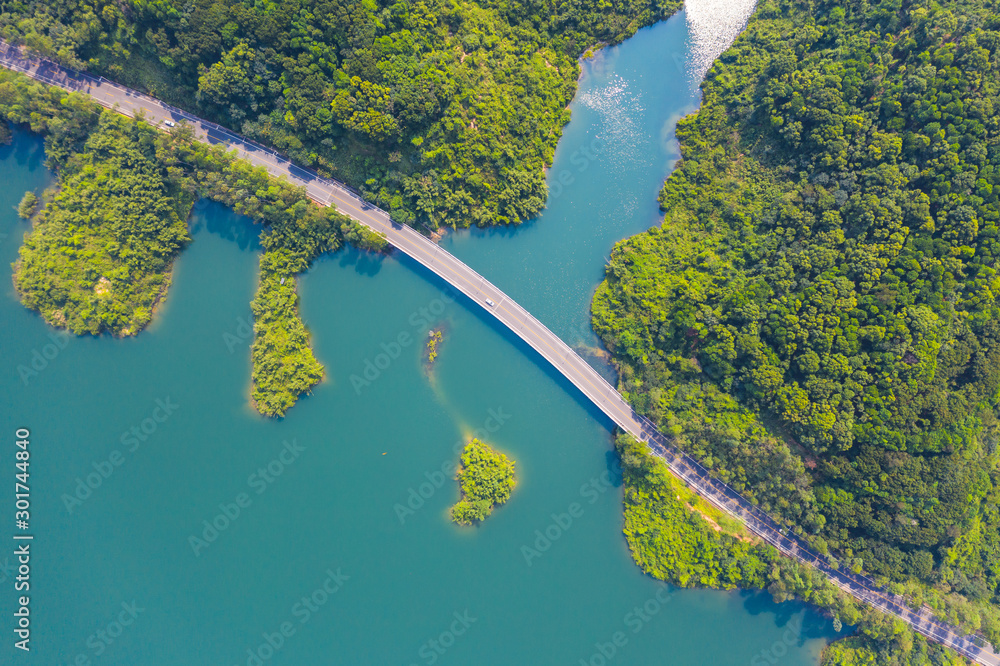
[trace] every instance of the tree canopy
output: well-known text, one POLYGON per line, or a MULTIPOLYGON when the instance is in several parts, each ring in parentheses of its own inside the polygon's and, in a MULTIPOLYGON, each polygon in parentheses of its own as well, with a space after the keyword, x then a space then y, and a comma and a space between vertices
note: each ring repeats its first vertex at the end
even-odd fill
POLYGON ((191 202, 173 198, 156 159, 155 128, 105 112, 80 152, 72 155, 60 170, 60 190, 40 214, 32 232, 26 235, 15 273, 15 284, 26 306, 40 311, 49 322, 79 333, 130 335, 142 329, 151 319, 152 311, 169 284, 169 265, 189 238, 185 218, 191 202))
POLYGON ((461 492, 461 498, 451 509, 452 518, 457 524, 470 525, 480 522, 490 515, 495 507, 504 504, 509 498, 516 483, 514 468, 516 462, 474 437, 464 448, 461 457, 461 463, 457 475, 461 492))
MULTIPOLYGON (((823 666, 885 665, 906 666, 954 666, 961 662, 941 645, 928 642, 900 620, 886 615, 844 593, 813 567, 782 555, 772 546, 750 535, 744 526, 692 492, 641 444, 626 434, 617 438, 616 447, 620 457, 624 495, 624 533, 633 557, 639 566, 651 576, 682 587, 766 589, 777 602, 798 598, 815 605, 831 618, 833 628, 838 632, 846 626, 856 628, 855 636, 829 644, 823 655, 823 666)), ((764 657, 758 655, 750 663, 764 663, 764 657)))
POLYGON ((621 363, 621 387, 630 400, 727 481, 853 565, 903 586, 919 580, 921 594, 938 607, 951 598, 950 617, 1000 640, 1000 524, 998 520, 997 409, 1000 392, 1000 281, 996 274, 1000 251, 1000 128, 994 108, 1000 87, 1000 16, 995 2, 765 0, 739 40, 717 61, 704 84, 703 108, 677 126, 683 159, 660 193, 664 224, 618 245, 593 303, 594 325, 621 363))
POLYGON ((216 120, 280 150, 298 162, 345 179, 403 222, 454 226, 516 224, 537 214, 547 198, 543 169, 550 164, 579 75, 578 56, 595 43, 616 42, 679 9, 681 0, 582 0, 541 3, 534 0, 272 0, 257 3, 246 0, 81 0, 26 0, 6 5, 0 17, 0 34, 74 66, 94 71, 216 120))

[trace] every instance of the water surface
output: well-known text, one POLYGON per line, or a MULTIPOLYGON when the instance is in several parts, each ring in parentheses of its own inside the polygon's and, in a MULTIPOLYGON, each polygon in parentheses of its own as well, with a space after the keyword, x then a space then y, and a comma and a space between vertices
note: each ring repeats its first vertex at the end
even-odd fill
MULTIPOLYGON (((329 378, 282 420, 263 420, 246 405, 250 372, 247 329, 259 253, 248 221, 219 206, 205 205, 191 217, 194 241, 178 261, 169 297, 151 328, 134 339, 57 338, 39 317, 18 305, 8 279, 0 302, 3 426, 11 459, 15 427, 31 428, 33 523, 33 653, 15 653, 10 635, 13 592, 4 580, 0 601, 4 622, 3 663, 70 664, 82 654, 94 664, 152 665, 321 664, 677 664, 816 664, 830 624, 798 603, 776 605, 764 594, 677 591, 645 576, 634 566, 621 533, 621 490, 610 453, 610 424, 532 352, 475 306, 450 295, 443 284, 403 257, 378 259, 350 250, 319 260, 301 282, 302 312, 329 378), (520 483, 510 502, 478 529, 459 529, 446 519, 458 490, 447 472, 462 441, 475 432, 517 460, 520 483), (450 329, 432 375, 425 373, 421 349, 428 329, 441 321, 450 329), (51 356, 35 375, 20 376, 37 351, 51 356)), ((602 53, 588 65, 549 182, 563 182, 542 218, 515 231, 457 234, 444 243, 575 344, 594 344, 586 309, 613 241, 657 223, 655 193, 676 156, 670 129, 698 100, 689 75, 697 45, 682 14, 602 53)), ((0 266, 10 266, 25 226, 12 211, 24 190, 47 184, 39 140, 21 133, 12 148, 1 149, 0 266)))

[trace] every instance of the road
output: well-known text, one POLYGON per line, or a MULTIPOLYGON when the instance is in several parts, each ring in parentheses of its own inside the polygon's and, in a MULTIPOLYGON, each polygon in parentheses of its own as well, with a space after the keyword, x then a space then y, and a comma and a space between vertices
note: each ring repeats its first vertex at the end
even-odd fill
POLYGON ((64 68, 44 59, 27 56, 23 51, 0 40, 0 65, 24 73, 37 80, 88 95, 101 104, 129 116, 142 112, 149 123, 164 127, 168 123, 187 122, 193 129, 197 140, 227 146, 252 163, 305 188, 310 198, 322 205, 329 205, 385 236, 394 247, 419 262, 498 319, 547 360, 618 426, 647 444, 675 475, 721 510, 744 522, 749 530, 787 555, 816 567, 843 591, 886 613, 898 617, 924 636, 950 647, 974 662, 988 666, 1000 666, 1000 658, 981 637, 964 635, 955 628, 934 618, 929 608, 912 609, 905 598, 890 593, 862 574, 857 574, 812 550, 807 544, 724 483, 712 477, 698 462, 672 446, 649 420, 635 412, 614 387, 558 337, 494 285, 432 241, 411 228, 393 222, 386 212, 368 203, 348 186, 296 165, 278 153, 215 124, 110 81, 64 68))

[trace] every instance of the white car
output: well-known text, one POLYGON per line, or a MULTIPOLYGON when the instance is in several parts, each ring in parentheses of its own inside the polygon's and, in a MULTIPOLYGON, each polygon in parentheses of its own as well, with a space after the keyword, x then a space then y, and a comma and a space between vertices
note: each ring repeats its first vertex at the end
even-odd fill
POLYGON ((165 126, 170 127, 175 127, 175 123, 173 121, 169 120, 165 120, 164 123, 165 126))
POLYGON ((487 298, 486 297, 485 302, 491 307, 495 307, 496 304, 491 299, 487 298))

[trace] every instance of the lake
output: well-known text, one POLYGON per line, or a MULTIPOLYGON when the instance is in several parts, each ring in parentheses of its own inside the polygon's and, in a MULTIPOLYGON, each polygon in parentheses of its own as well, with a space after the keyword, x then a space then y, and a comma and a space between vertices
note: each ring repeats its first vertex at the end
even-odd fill
MULTIPOLYGON (((129 340, 61 336, 18 303, 8 275, 26 225, 13 210, 24 191, 50 184, 40 139, 19 131, 12 146, 0 148, 0 263, 7 275, 0 303, 4 456, 13 462, 17 427, 31 430, 32 566, 32 654, 12 648, 14 595, 6 568, 2 571, 3 663, 163 665, 468 664, 669 665, 815 664, 832 631, 830 622, 799 603, 774 604, 767 594, 674 589, 644 575, 633 563, 622 534, 621 489, 611 452, 611 424, 539 357, 482 311, 405 257, 376 258, 350 249, 320 259, 300 281, 302 314, 328 379, 280 420, 262 419, 248 407, 250 306, 260 254, 253 225, 219 205, 199 204, 190 219, 194 241, 177 261, 170 293, 148 330, 129 340), (457 528, 446 513, 459 494, 451 472, 463 441, 476 434, 518 461, 519 484, 510 501, 478 528, 457 528), (429 329, 444 324, 448 330, 431 374, 423 367, 423 346, 429 329)), ((549 179, 552 196, 543 216, 516 229, 463 232, 448 236, 442 244, 510 294, 571 344, 584 348, 598 345, 589 325, 589 302, 614 242, 659 222, 655 196, 678 156, 672 133, 675 121, 698 105, 697 83, 723 42, 705 35, 736 34, 749 9, 745 4, 704 1, 588 61, 549 179)), ((9 540, 0 564, 13 559, 9 540)))

